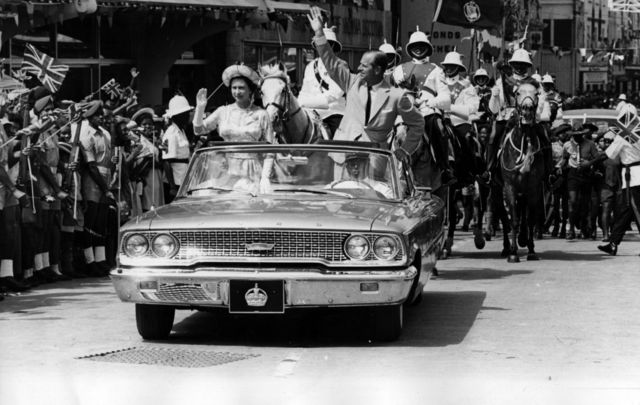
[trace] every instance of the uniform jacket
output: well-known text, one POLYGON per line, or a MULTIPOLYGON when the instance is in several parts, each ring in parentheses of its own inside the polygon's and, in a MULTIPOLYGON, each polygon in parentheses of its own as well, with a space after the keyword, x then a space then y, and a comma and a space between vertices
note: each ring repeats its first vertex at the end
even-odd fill
POLYGON ((320 58, 317 58, 306 65, 301 91, 298 96, 298 101, 303 108, 312 109, 316 111, 321 119, 334 115, 343 115, 345 110, 346 100, 344 96, 344 92, 340 87, 330 76, 320 58))
POLYGON ((394 80, 399 86, 407 89, 415 95, 417 107, 423 116, 427 116, 448 109, 450 105, 450 96, 448 87, 444 82, 444 74, 441 68, 425 59, 421 60, 414 59, 398 66, 394 72, 394 80), (433 106, 428 106, 430 99, 433 106))
POLYGON ((480 98, 477 94, 475 87, 466 79, 461 79, 459 75, 453 78, 444 79, 449 89, 451 96, 451 105, 448 111, 452 125, 456 126, 466 123, 470 124, 474 114, 478 111, 480 98))
POLYGON ((394 128, 396 118, 399 114, 407 127, 407 136, 401 147, 411 154, 417 149, 421 141, 424 129, 424 122, 422 116, 407 96, 407 91, 399 88, 392 87, 388 81, 382 80, 380 87, 377 91, 382 93, 375 96, 371 109, 369 122, 365 124, 365 114, 367 91, 367 84, 359 75, 351 73, 348 68, 334 54, 325 37, 323 36, 314 38, 319 53, 331 77, 347 95, 345 113, 340 125, 335 134, 334 140, 361 141, 369 141, 378 143, 382 146, 389 148, 389 136, 394 128))

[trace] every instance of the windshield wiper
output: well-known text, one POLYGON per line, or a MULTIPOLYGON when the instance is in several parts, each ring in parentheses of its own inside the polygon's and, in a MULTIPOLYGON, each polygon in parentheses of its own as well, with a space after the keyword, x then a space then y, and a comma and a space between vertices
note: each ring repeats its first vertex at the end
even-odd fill
POLYGON ((348 193, 331 190, 305 189, 307 188, 291 188, 289 189, 274 189, 273 192, 303 192, 315 194, 330 195, 335 195, 351 199, 355 197, 348 193))
POLYGON ((205 190, 223 191, 226 192, 243 192, 249 194, 253 197, 256 197, 257 195, 249 191, 245 190, 241 190, 228 188, 212 186, 207 186, 209 187, 202 187, 198 188, 190 189, 185 194, 190 195, 195 192, 205 190))

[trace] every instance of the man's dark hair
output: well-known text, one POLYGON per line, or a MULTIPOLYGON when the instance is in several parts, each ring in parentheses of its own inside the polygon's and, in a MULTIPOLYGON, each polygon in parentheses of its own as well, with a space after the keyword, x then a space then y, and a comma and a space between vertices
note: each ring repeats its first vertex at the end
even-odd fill
POLYGON ((374 51, 376 50, 372 51, 368 51, 367 53, 373 55, 372 64, 373 66, 377 66, 380 67, 382 72, 386 71, 387 65, 387 57, 385 53, 380 51, 374 51))

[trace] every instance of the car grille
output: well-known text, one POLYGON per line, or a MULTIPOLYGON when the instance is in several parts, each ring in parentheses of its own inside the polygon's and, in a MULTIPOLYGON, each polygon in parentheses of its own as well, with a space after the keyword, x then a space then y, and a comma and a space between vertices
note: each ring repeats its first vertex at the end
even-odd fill
POLYGON ((348 260, 343 251, 343 242, 349 235, 348 233, 332 232, 269 231, 219 230, 215 231, 184 231, 172 232, 180 242, 180 249, 175 259, 190 259, 196 251, 200 257, 222 258, 227 257, 258 257, 279 258, 318 259, 335 262, 348 260), (254 243, 274 244, 273 249, 262 251, 255 251, 247 250, 246 245, 254 243))
POLYGON ((209 302, 214 300, 203 288, 200 284, 163 283, 158 286, 158 290, 153 292, 147 291, 141 291, 145 297, 154 301, 171 302, 209 302))
MULTIPOLYGON (((338 265, 345 263, 352 265, 365 266, 372 264, 388 266, 389 262, 379 262, 371 251, 366 259, 359 261, 353 261, 346 256, 343 249, 345 240, 353 233, 336 231, 243 230, 177 230, 169 232, 179 241, 179 251, 169 261, 198 262, 238 262, 243 259, 270 262, 305 263, 320 263, 338 265), (272 249, 260 250, 247 250, 247 244, 256 244, 273 245, 272 249)), ((405 260, 405 252, 400 242, 401 249, 392 261, 398 263, 405 260)), ((366 233, 361 234, 366 237, 372 247, 376 238, 384 234, 366 233)), ((150 241, 159 233, 156 232, 144 232, 145 237, 150 241)), ((154 257, 150 248, 146 254, 136 260, 154 257)))

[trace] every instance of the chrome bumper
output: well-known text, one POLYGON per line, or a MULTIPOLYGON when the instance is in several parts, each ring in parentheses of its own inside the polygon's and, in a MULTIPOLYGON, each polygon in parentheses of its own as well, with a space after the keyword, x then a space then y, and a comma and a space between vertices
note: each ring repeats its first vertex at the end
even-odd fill
POLYGON ((407 298, 412 283, 417 274, 416 268, 411 266, 400 270, 388 271, 359 271, 339 272, 303 271, 246 271, 205 268, 194 270, 187 270, 148 268, 115 268, 110 275, 116 291, 121 301, 150 304, 173 305, 177 307, 227 307, 229 303, 229 280, 284 280, 285 307, 353 306, 384 305, 402 303, 407 298), (363 283, 377 283, 377 291, 361 291, 363 283))

